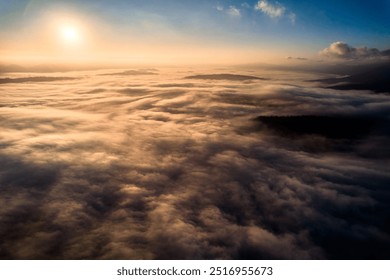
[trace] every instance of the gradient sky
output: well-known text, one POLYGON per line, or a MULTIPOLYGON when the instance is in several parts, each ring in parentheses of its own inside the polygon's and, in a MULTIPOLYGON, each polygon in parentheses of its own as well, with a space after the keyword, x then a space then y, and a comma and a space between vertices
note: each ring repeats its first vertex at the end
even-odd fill
POLYGON ((76 57, 91 58, 102 57, 133 60, 138 61, 161 58, 166 60, 175 59, 192 60, 213 58, 228 61, 264 61, 291 56, 313 56, 333 42, 341 41, 357 47, 365 46, 385 49, 390 47, 390 0, 359 1, 340 1, 336 0, 320 1, 296 1, 290 0, 244 1, 168 0, 164 1, 154 0, 118 0, 114 1, 94 0, 0 0, 0 53, 3 59, 12 58, 35 57, 39 59, 46 56, 76 57), (56 29, 62 22, 73 22, 82 36, 82 44, 70 46, 58 38, 56 29))

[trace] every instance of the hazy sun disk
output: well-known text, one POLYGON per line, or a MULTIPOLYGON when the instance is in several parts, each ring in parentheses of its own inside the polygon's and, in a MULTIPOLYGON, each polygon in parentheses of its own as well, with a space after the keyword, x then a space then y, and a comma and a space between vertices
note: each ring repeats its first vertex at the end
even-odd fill
POLYGON ((74 26, 66 25, 61 27, 61 37, 64 42, 70 44, 75 44, 80 42, 80 31, 74 26))

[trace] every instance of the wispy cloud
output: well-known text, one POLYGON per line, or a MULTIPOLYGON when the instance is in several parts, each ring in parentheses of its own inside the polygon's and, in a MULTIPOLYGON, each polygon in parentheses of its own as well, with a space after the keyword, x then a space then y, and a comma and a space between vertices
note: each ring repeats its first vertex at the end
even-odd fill
POLYGON ((289 13, 288 17, 293 25, 294 23, 295 25, 296 19, 296 14, 292 12, 290 12, 290 15, 289 13))
POLYGON ((297 57, 287 56, 289 57, 285 57, 289 60, 303 60, 301 61, 305 60, 309 60, 307 58, 303 57, 297 57))
POLYGON ((279 4, 271 4, 264 0, 262 0, 258 2, 255 7, 255 10, 258 10, 262 12, 268 16, 272 18, 279 18, 283 16, 286 10, 287 9, 283 6, 279 4))
POLYGON ((235 18, 241 17, 241 13, 239 9, 234 6, 229 6, 228 11, 227 9, 227 14, 232 17, 237 17, 235 18))
POLYGON ((241 4, 242 7, 248 9, 252 7, 246 2, 245 2, 241 4))
POLYGON ((288 17, 292 24, 295 24, 296 20, 296 14, 292 12, 289 12, 287 16, 288 9, 284 6, 279 3, 275 3, 275 4, 270 3, 265 0, 260 0, 255 6, 255 10, 260 11, 264 14, 273 19, 277 19, 286 16, 288 17))
POLYGON ((218 11, 227 15, 233 18, 239 18, 241 17, 241 13, 240 9, 232 5, 227 8, 219 4, 218 4, 216 8, 217 10, 218 11))

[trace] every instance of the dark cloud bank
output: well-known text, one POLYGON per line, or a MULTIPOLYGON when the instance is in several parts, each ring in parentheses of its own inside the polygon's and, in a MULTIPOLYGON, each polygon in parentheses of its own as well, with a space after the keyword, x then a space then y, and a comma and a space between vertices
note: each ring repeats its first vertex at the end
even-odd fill
POLYGON ((25 83, 36 82, 34 83, 41 82, 47 82, 60 81, 64 81, 73 80, 77 78, 67 77, 51 77, 39 76, 35 76, 33 77, 11 78, 0 78, 0 84, 14 83, 18 84, 19 83, 25 83))
POLYGON ((380 65, 376 65, 368 69, 362 69, 355 74, 339 77, 334 78, 330 78, 317 80, 325 84, 330 88, 344 90, 370 90, 375 92, 388 93, 390 92, 390 81, 389 77, 390 69, 390 60, 389 63, 385 63, 380 65))
MULTIPOLYGON (((390 255, 390 173, 389 124, 390 98, 388 94, 374 94, 369 90, 343 90, 319 87, 313 75, 279 72, 275 80, 252 79, 250 83, 235 78, 206 80, 215 72, 200 73, 206 78, 191 79, 191 83, 183 83, 182 70, 159 69, 159 75, 106 75, 101 71, 80 74, 80 78, 70 83, 27 83, 3 85, 0 112, 0 205, 0 258, 5 259, 388 259, 390 255)), ((267 73, 257 70, 250 75, 265 77, 267 73)), ((244 72, 230 76, 248 74, 244 72)))
POLYGON ((230 74, 207 74, 205 75, 193 75, 185 77, 187 79, 195 79, 214 80, 222 80, 239 81, 258 80, 264 80, 264 78, 257 77, 253 76, 246 75, 230 74))

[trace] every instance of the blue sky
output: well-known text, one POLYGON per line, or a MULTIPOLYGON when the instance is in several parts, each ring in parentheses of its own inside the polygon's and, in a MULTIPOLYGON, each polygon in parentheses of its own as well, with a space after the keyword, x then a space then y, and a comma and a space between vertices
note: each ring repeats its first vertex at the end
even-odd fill
MULTIPOLYGON (((73 14, 77 13, 78 17, 87 19, 91 18, 102 23, 113 37, 124 39, 136 36, 141 41, 147 38, 154 38, 163 42, 171 40, 178 44, 182 41, 221 47, 263 49, 279 53, 281 56, 290 55, 302 56, 315 54, 333 42, 342 41, 356 47, 365 46, 385 49, 390 48, 390 0, 354 1, 350 0, 344 1, 331 0, 323 1, 294 0, 233 1, 199 0, 195 1, 185 0, 118 0, 114 1, 94 0, 71 0, 67 1, 53 0, 0 0, 0 35, 2 35, 2 43, 12 39, 12 34, 20 33, 23 38, 23 30, 30 30, 36 21, 47 13, 59 10, 73 14)), ((100 27, 95 27, 97 34, 100 27)))

